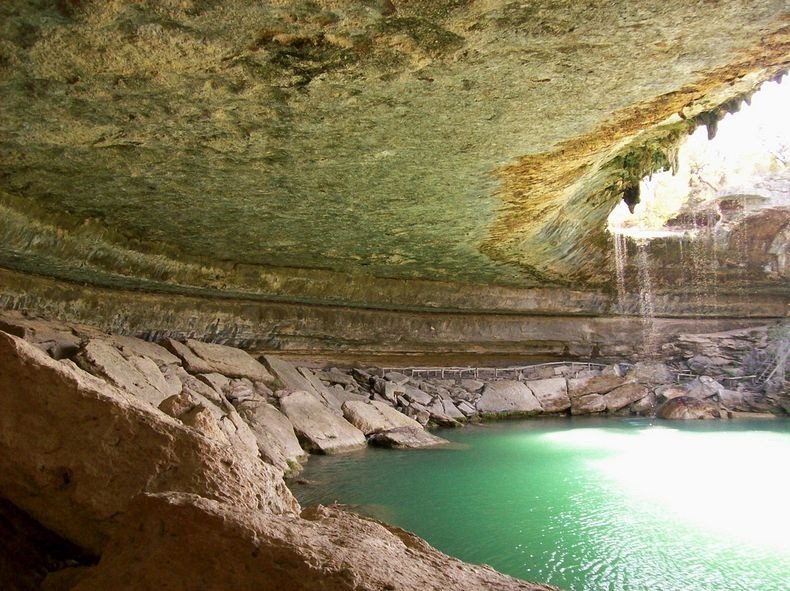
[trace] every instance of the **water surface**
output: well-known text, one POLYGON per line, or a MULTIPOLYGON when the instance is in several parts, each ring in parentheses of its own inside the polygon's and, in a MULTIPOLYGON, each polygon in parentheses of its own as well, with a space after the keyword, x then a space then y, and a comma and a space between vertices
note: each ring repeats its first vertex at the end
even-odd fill
POLYGON ((501 571, 524 579, 551 583, 569 591, 669 590, 674 591, 788 591, 790 587, 790 473, 790 421, 762 421, 678 423, 589 418, 582 420, 539 420, 498 423, 439 432, 456 444, 450 448, 417 451, 369 450, 343 456, 311 458, 303 475, 314 484, 291 486, 302 504, 341 502, 354 510, 413 531, 444 552, 470 562, 490 564, 501 571))

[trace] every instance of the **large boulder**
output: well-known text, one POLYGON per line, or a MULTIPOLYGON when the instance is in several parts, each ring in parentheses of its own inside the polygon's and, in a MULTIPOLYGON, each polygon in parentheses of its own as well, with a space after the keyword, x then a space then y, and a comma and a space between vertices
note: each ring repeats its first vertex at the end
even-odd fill
POLYGON ((720 412, 718 407, 715 403, 686 396, 682 396, 671 399, 664 403, 657 409, 656 416, 662 419, 680 420, 699 419, 709 419, 720 418, 720 412))
POLYGON ((646 387, 637 383, 627 383, 603 395, 603 401, 608 411, 616 411, 642 399, 647 396, 648 392, 646 387))
POLYGON ((173 394, 171 383, 167 381, 156 363, 149 358, 133 355, 127 358, 115 347, 101 339, 91 338, 75 357, 77 364, 86 371, 101 378, 149 403, 154 406, 158 406, 164 399, 173 394))
POLYGON ((0 331, 0 497, 6 498, 54 532, 91 551, 99 552, 114 531, 132 498, 142 492, 181 491, 232 502, 242 508, 280 513, 298 511, 298 504, 281 480, 281 472, 240 449, 220 444, 181 424, 135 396, 85 372, 71 364, 56 361, 23 340, 0 331))
POLYGON ((363 433, 343 418, 336 415, 324 406, 314 395, 304 391, 296 391, 287 394, 279 399, 281 409, 291 422, 298 437, 303 447, 311 452, 329 454, 357 449, 366 445, 366 440, 363 433))
POLYGON ((527 381, 526 384, 541 404, 544 412, 549 413, 556 413, 563 412, 569 409, 571 405, 571 401, 568 395, 566 379, 562 377, 527 381))
POLYGON ((448 443, 448 441, 432 434, 421 428, 407 427, 400 427, 389 430, 378 432, 371 435, 369 439, 369 443, 374 446, 398 449, 412 449, 428 447, 448 443))
POLYGON ((598 394, 588 394, 583 396, 575 397, 571 398, 571 414, 574 415, 590 414, 606 411, 606 403, 602 395, 598 394))
MULTIPOLYGON (((139 591, 151 589, 197 589, 207 591, 280 589, 284 591, 399 590, 439 591, 456 590, 492 591, 550 591, 550 587, 528 583, 498 573, 489 567, 466 564, 439 552, 417 537, 405 531, 331 507, 320 506, 305 510, 302 519, 264 514, 245 507, 222 503, 183 493, 167 493, 155 495, 142 495, 135 500, 124 523, 96 566, 82 571, 72 591, 139 591)), ((56 586, 61 575, 55 573, 46 581, 56 586)))
POLYGON ((286 390, 307 392, 336 414, 342 417, 341 403, 333 393, 307 368, 298 368, 287 360, 277 356, 265 355, 263 360, 275 376, 286 390))
POLYGON ((592 394, 604 394, 624 384, 628 381, 626 378, 611 374, 602 375, 578 379, 574 378, 568 380, 568 392, 571 399, 578 398, 592 394))
POLYGON ((0 315, 0 330, 26 340, 56 359, 68 358, 77 352, 81 346, 86 332, 91 335, 98 336, 98 331, 91 329, 77 331, 72 327, 59 322, 46 320, 30 316, 18 311, 2 311, 0 315))
POLYGON ((116 347, 127 356, 139 356, 146 357, 152 360, 160 366, 175 365, 179 365, 182 363, 180 358, 169 351, 164 347, 156 343, 128 336, 112 335, 107 338, 109 343, 116 347))
POLYGON ((713 397, 718 395, 725 389, 722 385, 712 378, 707 376, 700 376, 689 382, 685 385, 687 392, 687 396, 701 400, 713 397))
POLYGON ((477 409, 482 413, 503 414, 537 414, 543 411, 540 403, 529 388, 523 383, 511 380, 502 380, 487 384, 476 404, 477 409))
POLYGON ((291 423, 288 418, 273 406, 262 400, 248 400, 237 403, 237 409, 240 415, 249 426, 256 439, 259 452, 264 460, 289 474, 299 469, 300 462, 307 456, 299 443, 291 423))
POLYGON ((191 373, 218 373, 227 377, 238 378, 247 378, 254 381, 271 382, 273 378, 263 365, 243 350, 232 347, 189 339, 179 347, 172 344, 176 341, 170 341, 173 352, 181 358, 191 373), (191 356, 184 347, 191 351, 191 356))
POLYGON ((343 411, 345 418, 367 436, 377 432, 384 431, 400 427, 409 427, 422 430, 422 426, 418 422, 395 409, 385 403, 376 400, 368 402, 348 401, 343 404, 343 411))

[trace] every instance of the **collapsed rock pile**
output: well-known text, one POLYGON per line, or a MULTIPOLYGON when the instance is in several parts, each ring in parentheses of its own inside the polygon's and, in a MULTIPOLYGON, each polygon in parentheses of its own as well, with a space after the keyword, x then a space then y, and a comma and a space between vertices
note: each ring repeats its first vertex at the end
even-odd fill
MULTIPOLYGON (((365 444, 365 434, 306 390, 277 389, 279 376, 242 351, 190 341, 158 344, 104 335, 92 330, 6 315, 0 330, 0 515, 5 521, 3 547, 26 548, 24 561, 17 560, 19 552, 0 555, 0 588, 90 591, 111 588, 120 590, 166 588, 218 590, 227 588, 300 590, 403 589, 459 589, 548 590, 552 587, 524 583, 484 567, 469 565, 438 552, 411 534, 334 508, 302 509, 285 485, 281 468, 292 469, 304 454, 300 443, 325 451, 365 444)), ((420 430, 398 411, 372 401, 369 408, 345 405, 374 436, 406 441, 420 430)))

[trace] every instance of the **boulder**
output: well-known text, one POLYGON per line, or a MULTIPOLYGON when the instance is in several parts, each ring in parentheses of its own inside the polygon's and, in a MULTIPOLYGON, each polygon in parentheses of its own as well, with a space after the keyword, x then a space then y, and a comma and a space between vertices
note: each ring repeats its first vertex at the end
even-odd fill
POLYGON ((456 403, 457 409, 467 417, 472 417, 477 415, 477 409, 473 405, 466 401, 463 400, 456 403))
POLYGON ((660 385, 661 384, 672 384, 675 380, 675 373, 666 364, 659 362, 644 362, 640 361, 633 365, 627 375, 629 379, 642 384, 660 385))
POLYGON ((688 395, 688 390, 686 386, 681 384, 673 384, 671 385, 663 385, 658 387, 655 391, 658 402, 661 402, 682 396, 688 395))
POLYGON ((603 401, 608 411, 616 411, 629 405, 647 396, 648 392, 646 387, 637 383, 627 383, 609 392, 603 396, 603 401))
POLYGON ((363 433, 343 418, 336 415, 329 410, 312 394, 302 391, 294 391, 280 398, 280 406, 282 411, 291 422, 303 448, 311 452, 329 454, 352 450, 366 446, 366 440, 363 433))
POLYGON ((423 405, 431 404, 433 397, 428 393, 421 389, 416 388, 406 385, 403 388, 403 395, 409 402, 416 402, 423 405))
POLYGON ((282 470, 288 475, 299 469, 299 464, 303 461, 306 455, 297 438, 292 425, 288 418, 273 406, 262 400, 247 400, 238 403, 236 407, 241 417, 247 424, 254 435, 260 455, 267 462, 282 470))
POLYGON ((322 403, 333 412, 339 416, 342 416, 342 412, 341 403, 331 390, 324 385, 315 375, 310 369, 302 367, 298 369, 299 373, 307 380, 317 394, 322 403))
POLYGON ((719 395, 719 393, 725 389, 722 385, 712 378, 707 376, 700 376, 685 385, 687 392, 687 396, 701 400, 704 399, 719 395))
POLYGON ((441 398, 436 397, 431 404, 426 407, 430 414, 430 419, 435 425, 446 427, 459 427, 460 423, 454 418, 449 415, 445 412, 444 402, 441 398))
POLYGON ((213 367, 207 362, 194 353, 186 344, 171 338, 167 338, 162 342, 165 348, 171 352, 181 360, 184 367, 187 371, 193 374, 207 373, 211 373, 215 371, 213 367))
POLYGON ((657 396, 652 392, 648 392, 648 394, 643 398, 631 404, 630 408, 631 412, 641 416, 650 416, 654 415, 657 405, 657 396))
MULTIPOLYGON (((302 518, 268 515, 243 506, 236 506, 182 493, 166 493, 154 495, 141 495, 131 504, 129 512, 98 565, 82 571, 72 591, 164 589, 197 589, 208 591, 279 589, 285 591, 395 590, 444 591, 450 590, 499 591, 550 591, 551 587, 527 583, 496 572, 491 567, 466 564, 441 553, 416 536, 398 528, 348 513, 336 507, 318 506, 304 510, 302 518)), ((58 575, 51 575, 47 582, 57 583, 58 575)))
POLYGON ((626 383, 626 378, 621 377, 614 375, 603 375, 588 378, 576 379, 568 379, 568 391, 570 399, 586 396, 590 394, 604 394, 626 383))
POLYGON ((243 350, 228 346, 189 339, 185 344, 201 361, 203 367, 208 367, 208 370, 194 371, 190 369, 194 373, 218 373, 231 378, 247 378, 254 381, 271 382, 273 377, 263 365, 243 350))
POLYGON ((231 502, 250 511, 297 512, 299 506, 284 484, 279 471, 243 451, 206 438, 133 395, 69 365, 54 360, 28 342, 0 332, 0 451, 0 497, 6 498, 50 530, 93 552, 100 552, 122 518, 130 500, 141 492, 182 491, 231 502))
POLYGON ((444 414, 453 419, 463 421, 466 417, 451 400, 442 400, 441 402, 444 414))
POLYGON ((606 404, 602 395, 598 394, 588 394, 580 397, 575 397, 571 399, 571 414, 573 415, 590 414, 606 411, 606 404))
POLYGON ((542 412, 542 407, 537 399, 526 385, 518 381, 503 380, 486 384, 481 396, 476 403, 476 408, 482 413, 507 414, 537 414, 542 412))
POLYGON ((391 371, 384 374, 383 378, 388 381, 392 382, 398 385, 403 385, 409 382, 410 378, 402 373, 391 371))
POLYGON ((229 378, 221 374, 214 372, 210 373, 204 374, 199 374, 194 376, 199 380, 208 386, 214 389, 218 394, 224 394, 225 389, 229 386, 230 382, 229 378))
POLYGON ((91 338, 75 357, 76 362, 81 368, 98 377, 105 379, 112 384, 132 394, 156 407, 167 397, 172 394, 172 384, 167 381, 156 363, 145 357, 132 356, 128 358, 121 354, 119 350, 103 340, 91 338))
POLYGON ((186 371, 182 367, 177 367, 174 373, 180 381, 182 385, 182 389, 190 391, 198 394, 217 405, 221 404, 223 394, 205 382, 200 380, 186 371))
POLYGON ((565 378, 553 378, 527 381, 526 384, 538 400, 545 413, 553 413, 564 412, 570 408, 571 402, 567 392, 567 384, 565 378))
POLYGON ((168 365, 181 365, 181 359, 169 351, 164 347, 156 343, 128 336, 111 335, 107 337, 109 343, 120 350, 126 357, 137 356, 146 357, 152 360, 161 367, 168 365))
POLYGON ((411 449, 429 447, 447 443, 449 442, 426 431, 421 427, 417 428, 411 427, 399 427, 390 430, 373 433, 369 438, 369 443, 374 446, 401 449, 411 449))
POLYGON ((380 378, 374 376, 373 381, 373 391, 392 403, 396 403, 397 397, 400 394, 405 394, 405 389, 403 385, 380 378))
POLYGON ((422 429, 420 423, 386 404, 378 401, 365 402, 353 401, 343 403, 343 411, 345 418, 367 436, 373 433, 403 427, 422 429))
POLYGON ((682 396, 669 400, 657 408, 656 417, 663 419, 679 420, 702 419, 709 419, 720 418, 719 406, 714 403, 687 396, 682 396))
POLYGON ((356 386, 357 384, 356 380, 351 376, 336 369, 333 369, 329 371, 322 371, 314 372, 317 378, 332 385, 339 384, 343 386, 356 386))
POLYGON ((404 409, 404 414, 414 419, 423 426, 427 425, 431 417, 430 411, 424 406, 416 402, 412 402, 409 406, 404 409))
POLYGON ((614 363, 616 364, 609 365, 605 367, 601 370, 600 375, 610 376, 623 377, 626 372, 624 372, 620 364, 614 363))
POLYGON ((475 379, 461 379, 459 383, 460 386, 467 391, 473 393, 479 393, 485 385, 485 382, 475 379))

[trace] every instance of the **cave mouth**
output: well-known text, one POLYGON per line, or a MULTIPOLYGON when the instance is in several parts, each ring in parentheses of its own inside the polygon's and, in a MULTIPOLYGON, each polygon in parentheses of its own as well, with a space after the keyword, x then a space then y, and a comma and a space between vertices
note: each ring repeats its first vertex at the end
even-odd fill
POLYGON ((777 207, 790 207, 790 119, 786 115, 786 108, 790 101, 790 85, 779 80, 764 83, 735 113, 725 115, 720 121, 712 120, 687 137, 678 149, 676 169, 652 174, 641 181, 638 194, 627 196, 610 213, 607 226, 610 233, 641 240, 676 236, 694 238, 701 228, 719 222, 701 213, 730 208, 763 209, 777 207))

